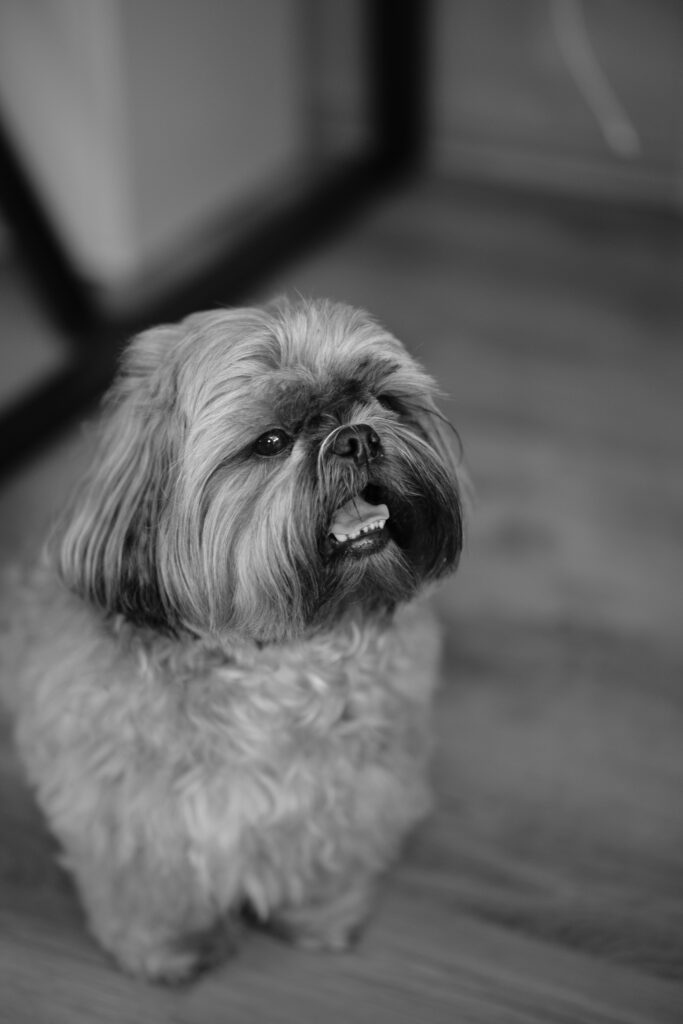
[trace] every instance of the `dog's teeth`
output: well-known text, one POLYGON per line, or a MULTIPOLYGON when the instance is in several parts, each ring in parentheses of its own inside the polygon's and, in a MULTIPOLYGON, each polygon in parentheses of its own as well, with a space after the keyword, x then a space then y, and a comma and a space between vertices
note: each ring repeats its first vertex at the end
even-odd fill
POLYGON ((352 541, 364 535, 374 532, 378 532, 382 530, 386 524, 386 520, 379 520, 362 527, 350 534, 345 534, 334 532, 332 535, 338 543, 344 543, 348 541, 352 541))
POLYGON ((366 533, 378 531, 382 529, 385 524, 385 520, 378 520, 362 528, 361 533, 366 533))

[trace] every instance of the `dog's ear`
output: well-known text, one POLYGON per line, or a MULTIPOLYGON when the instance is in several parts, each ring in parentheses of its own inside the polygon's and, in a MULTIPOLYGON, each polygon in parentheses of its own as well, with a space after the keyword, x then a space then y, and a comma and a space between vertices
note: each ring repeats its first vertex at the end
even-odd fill
POLYGON ((135 337, 125 352, 119 375, 106 399, 101 430, 92 464, 51 539, 61 577, 70 589, 108 613, 120 613, 137 624, 174 629, 173 603, 166 591, 160 569, 159 546, 160 529, 172 489, 172 479, 178 450, 180 426, 176 412, 172 354, 179 332, 173 328, 159 328, 135 337))
POLYGON ((471 504, 471 487, 464 463, 462 442, 456 429, 437 405, 436 396, 440 393, 432 381, 431 389, 416 390, 412 396, 406 396, 405 403, 409 418, 439 457, 439 462, 455 498, 449 509, 451 516, 451 528, 448 535, 454 563, 458 562, 463 546, 466 520, 471 504))

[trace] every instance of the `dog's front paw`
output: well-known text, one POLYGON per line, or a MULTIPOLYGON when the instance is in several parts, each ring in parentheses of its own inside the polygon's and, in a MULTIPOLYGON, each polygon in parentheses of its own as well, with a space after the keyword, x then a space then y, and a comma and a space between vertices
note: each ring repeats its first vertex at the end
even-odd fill
POLYGON ((319 898, 312 902, 282 909, 272 916, 268 925, 275 934, 301 949, 331 952, 344 952, 353 946, 359 938, 371 912, 373 885, 363 882, 325 899, 319 898))
POLYGON ((123 937, 114 944, 110 941, 105 944, 126 972, 151 981, 177 985, 190 982, 200 974, 225 960, 235 952, 237 945, 237 931, 232 922, 221 921, 206 930, 183 933, 172 939, 162 939, 152 934, 137 934, 123 937))
POLYGON ((307 924, 300 922, 295 923, 282 919, 274 920, 272 930, 276 935, 299 949, 317 952, 343 953, 352 948, 360 938, 366 918, 349 926, 345 923, 330 923, 322 927, 319 922, 307 924))

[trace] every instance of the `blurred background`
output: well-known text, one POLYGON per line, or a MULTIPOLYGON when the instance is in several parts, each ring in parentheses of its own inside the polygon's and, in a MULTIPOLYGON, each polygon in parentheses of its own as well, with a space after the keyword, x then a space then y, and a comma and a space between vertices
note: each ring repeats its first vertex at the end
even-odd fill
MULTIPOLYGON (((0 560, 32 551, 83 467, 82 427, 112 377, 121 345, 136 330, 201 308, 264 300, 281 291, 334 297, 372 310, 426 364, 445 390, 445 408, 461 435, 476 494, 461 571, 437 598, 447 635, 436 776, 440 808, 401 866, 366 947, 342 967, 272 950, 266 939, 173 1012, 183 1021, 237 998, 248 1019, 413 1020, 681 1020, 683 963, 683 655, 682 651, 683 505, 683 6, 673 0, 1 0, 0 31, 0 560), (264 963, 282 1000, 274 1018, 258 980, 264 963)), ((128 987, 87 943, 6 745, 0 763, 5 843, 0 864, 0 909, 12 939, 1 940, 16 997, 7 1020, 97 1020, 92 988, 107 985, 117 1021, 137 1019, 142 999, 150 1019, 170 1019, 167 997, 128 987), (60 999, 46 1012, 49 977, 63 977, 60 999)))

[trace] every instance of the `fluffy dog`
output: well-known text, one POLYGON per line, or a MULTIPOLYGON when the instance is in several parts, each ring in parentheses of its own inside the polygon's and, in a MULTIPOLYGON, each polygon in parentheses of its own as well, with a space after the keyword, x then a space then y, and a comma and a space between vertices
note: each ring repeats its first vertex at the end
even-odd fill
POLYGON ((92 932, 126 970, 155 979, 182 980, 231 950, 245 911, 300 945, 342 950, 366 920, 378 879, 395 857, 406 834, 428 811, 429 710, 438 644, 432 619, 416 596, 428 585, 454 569, 461 549, 462 523, 459 470, 447 426, 434 401, 435 385, 395 338, 363 312, 323 301, 203 313, 142 334, 131 342, 105 404, 94 460, 50 544, 22 614, 22 660, 11 686, 19 748, 35 792, 78 888, 92 932))

